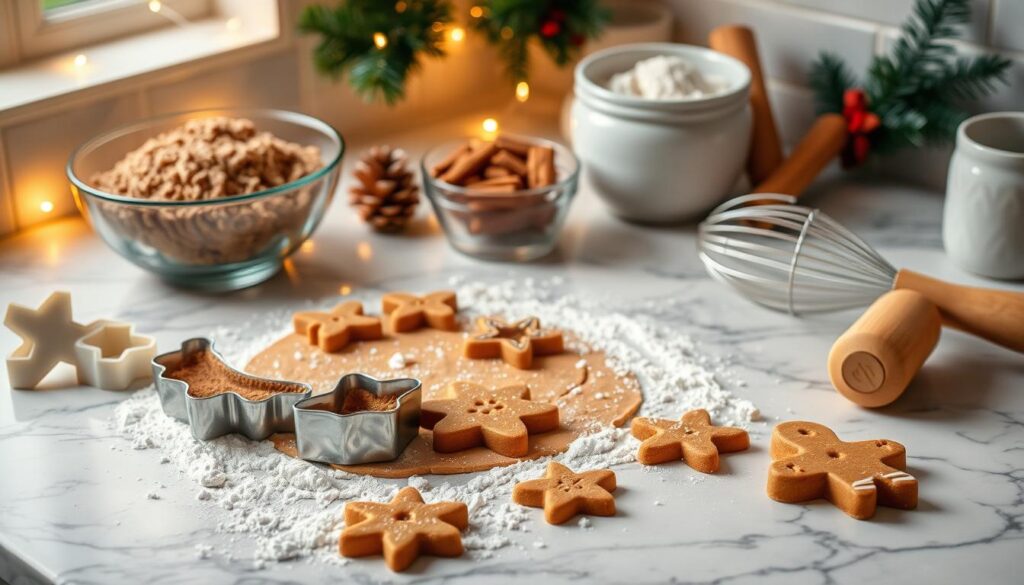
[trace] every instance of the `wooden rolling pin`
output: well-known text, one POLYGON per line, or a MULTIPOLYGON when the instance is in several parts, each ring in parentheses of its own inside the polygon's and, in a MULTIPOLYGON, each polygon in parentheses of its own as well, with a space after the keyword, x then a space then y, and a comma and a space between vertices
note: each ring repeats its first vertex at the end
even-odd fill
POLYGON ((901 269, 896 275, 893 286, 893 290, 911 290, 922 294, 938 307, 945 325, 974 335, 1017 352, 1024 353, 1024 293, 1005 290, 995 290, 949 283, 906 269, 901 269))
POLYGON ((828 358, 829 375, 833 385, 844 397, 864 407, 879 407, 892 403, 902 394, 923 365, 939 340, 942 318, 937 307, 924 296, 911 290, 893 290, 880 297, 865 312, 833 345, 828 358))
POLYGON ((761 66, 754 34, 750 28, 737 25, 729 25, 716 28, 709 33, 709 45, 712 49, 738 59, 748 67, 751 73, 750 100, 753 117, 752 141, 747 161, 747 172, 751 184, 757 185, 772 175, 783 160, 783 151, 773 116, 761 66))
POLYGON ((828 164, 840 154, 847 140, 847 130, 845 118, 841 114, 830 113, 820 115, 805 136, 788 157, 773 173, 754 188, 753 193, 775 193, 799 196, 828 164))

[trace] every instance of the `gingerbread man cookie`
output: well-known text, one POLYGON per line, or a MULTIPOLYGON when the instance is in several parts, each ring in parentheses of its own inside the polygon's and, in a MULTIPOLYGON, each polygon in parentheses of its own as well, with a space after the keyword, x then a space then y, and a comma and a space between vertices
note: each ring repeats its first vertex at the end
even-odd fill
POLYGON ((557 405, 531 401, 528 386, 511 386, 492 390, 470 382, 453 382, 445 389, 451 398, 424 402, 421 407, 421 426, 433 431, 433 447, 435 451, 444 453, 455 452, 483 445, 496 453, 509 457, 520 457, 526 455, 529 449, 528 436, 557 429, 559 425, 559 413, 557 405))
POLYGON ((564 349, 564 342, 561 332, 556 330, 543 330, 537 317, 528 317, 512 324, 507 323, 499 319, 490 317, 479 317, 476 322, 477 331, 464 342, 464 356, 470 359, 485 359, 501 357, 506 363, 520 369, 530 369, 534 355, 547 355, 561 353, 564 349))
POLYGON ((389 316, 389 323, 392 331, 396 333, 412 331, 420 328, 426 325, 434 329, 453 331, 458 329, 455 315, 458 309, 456 295, 453 291, 437 291, 421 297, 406 293, 397 292, 387 293, 382 299, 382 312, 389 316))
POLYGON ((780 502, 795 503, 821 498, 827 499, 854 518, 867 519, 874 515, 877 504, 904 509, 913 509, 917 506, 918 484, 916 478, 906 472, 906 450, 901 444, 886 440, 872 440, 849 443, 841 441, 831 429, 817 423, 794 421, 779 424, 774 429, 771 442, 771 455, 773 462, 769 471, 767 490, 769 497, 780 502))
POLYGON ((744 429, 729 427, 716 427, 712 425, 709 413, 701 408, 684 413, 680 420, 636 418, 631 422, 631 432, 633 436, 643 441, 637 453, 637 460, 647 466, 682 459, 691 467, 703 473, 713 473, 719 469, 719 453, 741 451, 749 447, 749 436, 744 429))
POLYGON ((522 482, 514 487, 512 498, 514 502, 524 506, 544 508, 546 522, 553 524, 562 524, 579 514, 603 516, 611 516, 616 514, 615 500, 612 493, 616 488, 616 475, 609 469, 594 470, 577 473, 557 462, 549 462, 544 478, 522 482))
POLYGON ((359 557, 383 554, 388 567, 394 571, 403 571, 422 554, 445 557, 455 557, 463 554, 463 549, 460 532, 468 527, 468 510, 466 504, 459 502, 442 502, 425 504, 419 491, 411 487, 405 487, 389 503, 367 502, 351 502, 345 505, 344 513, 346 528, 342 531, 339 542, 340 555, 347 557, 359 557))
POLYGON ((318 346, 325 352, 335 352, 341 350, 352 340, 374 340, 384 337, 380 318, 363 315, 363 305, 357 301, 347 301, 336 306, 329 312, 308 311, 295 313, 293 319, 295 333, 307 336, 309 343, 318 346))

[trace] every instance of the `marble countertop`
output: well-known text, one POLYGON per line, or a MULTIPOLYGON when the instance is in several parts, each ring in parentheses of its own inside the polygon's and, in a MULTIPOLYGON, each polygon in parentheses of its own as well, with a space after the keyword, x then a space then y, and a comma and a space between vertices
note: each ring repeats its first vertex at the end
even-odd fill
MULTIPOLYGON (((766 421, 751 424, 752 454, 728 458, 724 472, 699 482, 688 481, 696 472, 680 464, 663 468, 655 480, 636 463, 619 467, 618 517, 595 519, 590 530, 532 522, 529 533, 509 535, 515 544, 483 560, 423 560, 402 576, 389 573, 380 561, 360 561, 339 567, 293 560, 255 569, 244 538, 217 533, 218 510, 195 499, 194 485, 151 451, 132 451, 110 426, 113 409, 128 393, 75 388, 12 392, 0 373, 0 580, 12 583, 333 583, 337 582, 496 583, 515 579, 542 582, 723 583, 1012 582, 1024 569, 1024 358, 951 330, 901 400, 881 410, 859 409, 830 388, 824 364, 832 341, 857 315, 850 312, 801 320, 760 309, 708 279, 695 254, 694 227, 653 228, 628 225, 610 216, 587 186, 583 187, 554 256, 530 265, 488 264, 456 254, 428 221, 408 237, 376 237, 361 227, 339 197, 310 244, 296 255, 286 271, 259 287, 214 297, 173 289, 114 255, 79 219, 65 219, 0 242, 0 301, 36 306, 52 289, 70 289, 81 321, 103 316, 133 322, 166 350, 185 338, 243 322, 257 312, 294 306, 335 294, 342 284, 359 290, 434 289, 456 274, 474 278, 563 276, 573 291, 599 291, 626 304, 663 299, 681 300, 664 317, 697 342, 701 351, 727 364, 729 390, 756 403, 766 421), (846 440, 890 438, 908 446, 910 471, 920 479, 920 506, 912 512, 881 508, 873 521, 855 521, 825 502, 785 506, 764 495, 771 425, 786 419, 811 419, 832 427, 846 440), (238 554, 197 559, 195 543, 215 543, 238 554), (163 484, 160 500, 146 500, 144 485, 163 484), (550 544, 541 550, 529 545, 538 537, 550 544)), ((834 178, 820 181, 806 198, 860 233, 896 264, 960 282, 990 285, 955 268, 941 251, 941 195, 899 185, 834 178)), ((0 329, 0 351, 7 355, 18 343, 14 334, 0 329)), ((67 384, 69 371, 48 379, 48 387, 67 384)))

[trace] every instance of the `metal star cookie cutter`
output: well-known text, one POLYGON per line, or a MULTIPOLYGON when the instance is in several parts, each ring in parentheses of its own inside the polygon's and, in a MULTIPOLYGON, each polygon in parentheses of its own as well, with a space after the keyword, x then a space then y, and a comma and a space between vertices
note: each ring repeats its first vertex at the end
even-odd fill
POLYGON ((331 392, 304 399, 294 405, 296 444, 299 457, 303 459, 341 465, 352 465, 394 460, 418 434, 422 384, 418 379, 404 378, 381 380, 360 373, 351 373, 342 377, 331 392), (397 396, 395 408, 383 411, 366 410, 343 414, 339 414, 348 394, 355 389, 362 389, 378 397, 397 396))
POLYGON ((154 383, 165 414, 189 424, 194 438, 205 441, 230 433, 239 433, 253 440, 262 440, 275 433, 295 431, 293 405, 312 395, 312 387, 308 384, 254 376, 231 367, 214 347, 211 339, 199 337, 183 341, 179 350, 162 354, 152 360, 154 383), (165 377, 166 372, 176 370, 181 364, 194 362, 200 352, 207 352, 234 377, 242 382, 262 386, 271 385, 294 388, 299 391, 277 393, 263 400, 249 400, 232 390, 209 397, 197 397, 190 394, 188 381, 165 377))

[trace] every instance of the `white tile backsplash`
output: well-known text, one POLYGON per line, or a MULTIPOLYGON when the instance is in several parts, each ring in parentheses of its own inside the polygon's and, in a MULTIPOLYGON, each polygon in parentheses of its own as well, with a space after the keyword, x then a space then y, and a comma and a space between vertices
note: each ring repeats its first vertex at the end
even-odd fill
MULTIPOLYGON (((899 26, 912 13, 915 0, 775 0, 773 1, 800 6, 827 14, 836 14, 859 19, 873 21, 893 26, 899 26)), ((984 43, 987 37, 990 19, 990 0, 971 0, 971 22, 963 32, 963 40, 984 43)), ((1024 6, 1024 0, 1006 0, 1012 3, 1017 3, 1024 6)))
POLYGON ((19 228, 24 228, 49 219, 75 212, 75 206, 65 174, 65 167, 70 153, 83 142, 106 130, 138 120, 140 115, 139 102, 131 95, 78 106, 74 109, 28 121, 3 129, 7 166, 17 198, 16 209, 16 220, 19 228), (53 210, 46 214, 39 208, 44 200, 53 203, 53 210))
POLYGON ((855 71, 861 72, 867 67, 873 52, 877 24, 829 17, 782 4, 747 0, 670 0, 676 19, 676 39, 691 44, 707 45, 708 33, 715 27, 726 24, 737 23, 748 25, 755 30, 763 67, 767 75, 793 84, 805 84, 809 66, 820 51, 827 49, 843 57, 855 71))
POLYGON ((1024 51, 1024 0, 994 0, 991 37, 991 45, 998 48, 1020 51, 1024 51))
POLYGON ((146 92, 152 114, 157 114, 223 106, 244 107, 268 107, 298 110, 300 103, 297 55, 295 51, 285 51, 262 59, 238 64, 182 79, 174 83, 157 86, 146 92))

